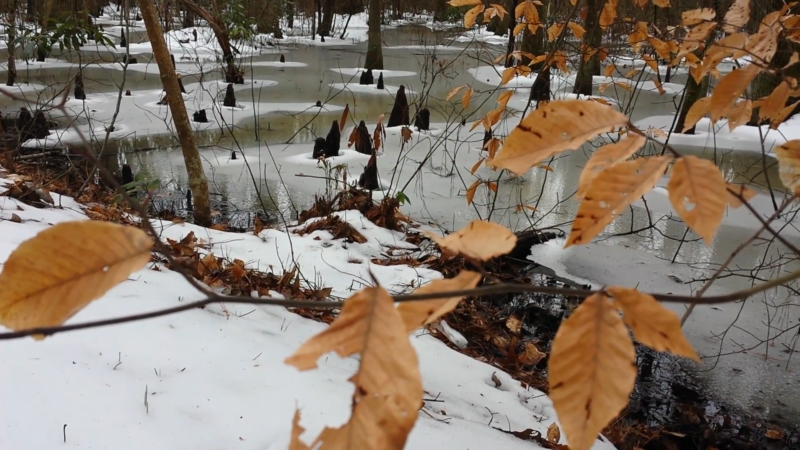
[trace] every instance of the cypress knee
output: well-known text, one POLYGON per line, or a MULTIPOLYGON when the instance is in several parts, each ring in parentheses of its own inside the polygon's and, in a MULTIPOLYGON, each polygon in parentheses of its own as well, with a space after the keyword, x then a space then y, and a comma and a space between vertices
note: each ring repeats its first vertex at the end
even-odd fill
POLYGON ((325 150, 325 157, 332 157, 339 156, 340 145, 341 137, 339 127, 338 120, 334 120, 332 124, 331 128, 325 140, 326 141, 325 150))
POLYGON ((394 105, 391 112, 387 127, 394 127, 403 125, 408 126, 409 124, 409 113, 408 102, 406 97, 404 85, 401 85, 396 95, 394 105))
POLYGON ((312 156, 313 159, 318 159, 325 156, 326 140, 325 138, 320 137, 315 140, 312 156))
POLYGON ((234 92, 233 84, 229 82, 226 89, 226 93, 223 102, 223 106, 228 107, 236 107, 236 100, 234 92))
POLYGON ((423 108, 418 111, 414 121, 414 125, 418 131, 428 131, 430 128, 430 113, 427 108, 423 108))

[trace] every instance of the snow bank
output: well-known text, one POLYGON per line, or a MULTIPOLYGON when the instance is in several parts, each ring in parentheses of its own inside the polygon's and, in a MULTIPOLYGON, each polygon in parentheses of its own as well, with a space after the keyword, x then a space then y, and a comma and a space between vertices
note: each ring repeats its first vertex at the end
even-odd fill
MULTIPOLYGON (((310 441, 326 426, 338 426, 349 418, 353 385, 347 381, 357 368, 357 358, 322 357, 317 370, 298 372, 282 362, 305 341, 328 326, 296 315, 279 306, 214 305, 181 314, 117 326, 56 335, 38 343, 29 339, 0 342, 0 379, 4 410, 0 443, 3 448, 55 449, 63 447, 133 449, 148 447, 178 450, 204 448, 253 449, 284 449, 288 446, 292 416, 297 406, 303 411, 304 440, 310 441)), ((556 417, 550 401, 540 392, 525 388, 502 371, 453 351, 436 339, 417 331, 410 339, 419 356, 426 398, 438 399, 425 405, 410 436, 407 449, 496 448, 527 450, 541 447, 502 431, 532 429, 544 434, 556 417), (493 373, 503 383, 495 388, 493 373)), ((322 285, 334 285, 334 293, 345 294, 357 288, 368 264, 387 287, 437 275, 432 271, 399 266, 385 267, 368 263, 384 244, 409 248, 398 233, 379 228, 354 211, 338 213, 369 240, 364 244, 345 244, 320 231, 304 237, 291 235, 294 254, 307 277, 316 272, 322 285)), ((201 298, 178 273, 147 268, 136 273, 72 318, 73 323, 145 312, 201 298)), ((216 255, 246 259, 249 266, 278 271, 292 258, 287 233, 268 229, 257 236, 216 231, 188 225, 155 221, 165 237, 181 238, 191 231, 209 243, 216 255)), ((0 261, 4 261, 17 245, 53 224, 64 221, 85 219, 74 200, 53 194, 57 208, 37 209, 0 196, 0 217, 8 220, 13 212, 22 218, 22 224, 0 219, 0 261)), ((615 448, 600 440, 593 448, 600 450, 615 448)))

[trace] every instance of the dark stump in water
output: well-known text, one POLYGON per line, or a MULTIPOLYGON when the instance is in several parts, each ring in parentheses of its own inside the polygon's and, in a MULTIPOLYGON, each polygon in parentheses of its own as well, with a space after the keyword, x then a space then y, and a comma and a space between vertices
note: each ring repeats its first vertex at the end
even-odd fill
POLYGON ((316 107, 321 107, 323 106, 321 102, 321 101, 318 100, 315 104, 316 107))
POLYGON ((193 210, 192 193, 191 189, 187 189, 186 198, 187 205, 186 208, 189 212, 193 210))
POLYGON ((371 85, 373 81, 371 77, 371 71, 362 71, 360 77, 359 84, 362 85, 371 85))
POLYGON ((390 114, 389 120, 386 127, 394 127, 403 125, 408 126, 409 124, 409 108, 407 99, 405 93, 405 89, 404 85, 401 85, 396 95, 394 104, 390 114))
POLYGON ((175 58, 173 54, 170 54, 170 58, 174 69, 176 68, 176 63, 175 58))
POLYGON ((229 82, 226 89, 226 93, 223 102, 223 106, 228 107, 236 107, 236 101, 233 84, 229 82))
POLYGON ((369 131, 366 126, 365 122, 362 120, 356 130, 357 136, 355 147, 356 151, 363 154, 369 155, 373 155, 372 142, 371 137, 369 131))
POLYGON ((286 62, 284 54, 281 54, 280 57, 280 63, 284 63, 286 62))
POLYGON ((537 110, 539 103, 544 104, 550 100, 550 72, 549 67, 541 71, 541 73, 537 76, 531 89, 531 100, 537 103, 537 110))
POLYGON ((137 58, 132 56, 126 55, 124 55, 123 58, 123 64, 127 64, 130 65, 134 64, 138 64, 138 62, 137 58))
POLYGON ((372 191, 381 189, 378 181, 377 156, 375 152, 373 152, 358 181, 358 186, 364 189, 372 191))
POLYGON ((493 130, 489 129, 485 131, 483 141, 482 150, 485 150, 486 148, 487 143, 491 140, 493 136, 492 131, 493 130))
POLYGON ((130 90, 126 90, 125 95, 126 96, 132 96, 132 94, 130 90))
POLYGON ((320 137, 315 140, 312 156, 313 159, 318 159, 325 156, 326 139, 321 137, 320 137))
POLYGON ((414 125, 418 131, 426 131, 430 130, 430 112, 427 108, 423 108, 418 111, 414 121, 414 125))
POLYGON ((123 48, 127 47, 127 43, 125 34, 124 30, 120 30, 121 35, 120 40, 120 47, 123 48))
POLYGON ((208 123, 208 121, 207 114, 205 109, 200 110, 193 113, 193 120, 194 122, 203 123, 208 123))
POLYGON ((75 76, 75 84, 74 95, 75 99, 81 100, 85 100, 86 96, 82 76, 79 74, 75 76))
POLYGON ((381 75, 380 73, 379 78, 377 84, 377 89, 381 89, 381 90, 385 89, 383 77, 383 73, 381 71, 381 75))
POLYGON ((168 96, 165 92, 163 96, 157 103, 159 105, 168 105, 168 96))
POLYGON ((331 128, 325 139, 326 143, 325 148, 325 157, 334 157, 339 155, 341 136, 339 127, 338 120, 334 120, 332 124, 331 128))
POLYGON ((198 36, 197 31, 193 29, 192 31, 193 37, 193 39, 196 43, 198 39, 198 36))
POLYGON ((134 176, 132 170, 132 169, 128 164, 124 164, 122 167, 122 174, 121 183, 122 185, 126 185, 133 182, 134 180, 134 176))
POLYGON ((43 111, 37 110, 34 114, 32 125, 30 132, 31 137, 38 139, 41 139, 46 137, 50 134, 48 128, 48 121, 43 111))
POLYGON ((178 74, 177 75, 177 79, 181 93, 185 94, 186 92, 185 88, 182 82, 182 76, 178 74))

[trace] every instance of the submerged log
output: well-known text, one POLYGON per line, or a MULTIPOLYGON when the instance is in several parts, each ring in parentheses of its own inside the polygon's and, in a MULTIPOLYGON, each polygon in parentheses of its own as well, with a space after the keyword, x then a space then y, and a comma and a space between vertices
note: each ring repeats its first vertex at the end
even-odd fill
POLYGON ((405 89, 404 85, 401 85, 398 90, 395 99, 394 105, 390 114, 389 120, 386 127, 394 127, 403 125, 408 126, 409 124, 409 108, 407 99, 405 93, 405 89))
POLYGON ((504 256, 524 260, 532 253, 530 251, 532 246, 544 243, 557 238, 565 236, 563 231, 549 231, 530 230, 516 233, 517 241, 513 249, 507 254, 504 256))
POLYGON ((334 157, 339 155, 341 136, 339 128, 338 120, 333 120, 331 128, 325 139, 326 143, 325 148, 325 157, 334 157))
POLYGON ((318 159, 325 156, 326 140, 325 138, 320 137, 315 140, 312 156, 313 159, 318 159))
POLYGON ((377 84, 377 89, 383 90, 385 89, 383 77, 383 73, 381 71, 377 84))
POLYGON ((377 160, 377 154, 373 151, 369 160, 358 180, 358 186, 364 189, 372 191, 381 189, 378 179, 377 160))
POLYGON ((355 148, 357 152, 368 155, 372 155, 373 153, 371 136, 369 131, 366 126, 365 122, 362 120, 356 130, 357 136, 355 148))
POLYGON ((86 97, 83 80, 81 75, 78 73, 75 77, 75 84, 74 95, 75 99, 80 100, 85 100, 86 97))
POLYGON ((423 108, 418 111, 415 117, 414 124, 418 131, 428 131, 430 128, 430 112, 427 108, 423 108))
POLYGON ((223 102, 223 106, 228 107, 236 107, 236 101, 233 84, 229 82, 226 89, 226 93, 223 102))

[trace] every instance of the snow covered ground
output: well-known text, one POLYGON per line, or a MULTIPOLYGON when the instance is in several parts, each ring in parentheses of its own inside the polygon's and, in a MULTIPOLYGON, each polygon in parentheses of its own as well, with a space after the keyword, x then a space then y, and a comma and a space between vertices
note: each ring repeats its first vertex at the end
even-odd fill
MULTIPOLYGON (((348 420, 353 385, 347 381, 357 368, 357 358, 323 357, 317 370, 298 372, 282 362, 305 341, 328 325, 300 317, 279 306, 214 305, 180 314, 140 322, 57 335, 38 342, 29 339, 0 342, 0 395, 3 399, 0 446, 7 449, 110 448, 121 450, 147 448, 287 449, 292 417, 296 407, 302 409, 305 441, 310 441, 326 426, 337 426, 348 420)), ((541 392, 524 388, 502 371, 458 353, 432 337, 416 331, 410 339, 419 356, 426 398, 436 398, 437 402, 427 402, 409 438, 407 448, 424 449, 498 448, 527 450, 541 447, 502 431, 532 429, 544 434, 556 417, 550 401, 541 392), (493 375, 503 383, 496 388, 493 375)), ((251 266, 280 273, 281 264, 296 262, 305 276, 333 289, 333 295, 350 296, 370 268, 389 289, 440 277, 435 271, 401 266, 381 266, 368 262, 386 246, 409 247, 400 234, 376 227, 356 211, 338 213, 369 239, 366 244, 345 244, 321 230, 302 237, 291 235, 293 249, 288 246, 289 233, 266 229, 259 236, 221 232, 188 225, 155 221, 163 236, 179 239, 191 232, 208 243, 214 255, 243 259, 251 266)), ((156 310, 201 298, 178 273, 149 267, 135 273, 69 321, 75 323, 156 310)), ((56 223, 84 219, 81 206, 69 198, 53 194, 57 208, 36 209, 8 197, 0 197, 0 261, 4 261, 17 245, 56 223), (21 224, 10 221, 11 213, 21 217, 21 224)), ((611 444, 598 440, 595 450, 614 449, 611 444)))

